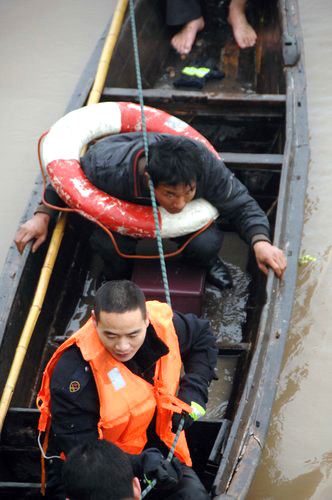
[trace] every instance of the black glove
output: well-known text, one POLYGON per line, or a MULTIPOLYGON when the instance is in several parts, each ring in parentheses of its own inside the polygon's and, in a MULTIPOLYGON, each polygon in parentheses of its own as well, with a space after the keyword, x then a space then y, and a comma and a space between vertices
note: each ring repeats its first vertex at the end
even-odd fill
POLYGON ((177 432, 180 422, 182 417, 184 417, 184 421, 183 430, 187 429, 197 420, 201 417, 205 415, 205 409, 199 404, 192 401, 190 404, 193 409, 192 413, 188 414, 187 412, 178 413, 174 413, 172 417, 172 432, 175 433, 177 432))
POLYGON ((141 457, 141 463, 143 475, 149 480, 157 480, 156 489, 168 490, 174 488, 182 478, 182 469, 180 461, 174 456, 171 462, 168 462, 157 448, 151 448, 142 452, 141 457))
POLYGON ((178 413, 174 413, 172 417, 172 432, 175 433, 177 432, 182 417, 184 417, 184 421, 183 430, 187 429, 192 425, 194 421, 192 417, 188 414, 188 413, 184 412, 180 414, 178 413))

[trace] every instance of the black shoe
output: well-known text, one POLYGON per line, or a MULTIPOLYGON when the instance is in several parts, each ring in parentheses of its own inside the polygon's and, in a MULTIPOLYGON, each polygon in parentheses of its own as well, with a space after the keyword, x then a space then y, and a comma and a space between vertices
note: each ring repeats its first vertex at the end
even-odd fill
POLYGON ((220 289, 225 289, 232 288, 233 284, 232 278, 228 269, 222 261, 218 257, 215 263, 209 270, 206 277, 207 281, 220 289))

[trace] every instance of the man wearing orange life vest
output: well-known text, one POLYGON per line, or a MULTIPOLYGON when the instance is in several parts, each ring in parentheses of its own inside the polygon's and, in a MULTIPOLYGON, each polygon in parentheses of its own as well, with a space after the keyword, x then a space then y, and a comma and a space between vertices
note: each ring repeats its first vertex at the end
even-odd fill
MULTIPOLYGON (((109 440, 129 454, 139 455, 148 448, 157 448, 166 457, 181 417, 181 412, 185 412, 185 428, 205 412, 208 386, 213 377, 217 353, 214 337, 206 320, 202 320, 191 314, 184 315, 172 312, 168 305, 155 301, 145 303, 144 293, 131 281, 112 281, 104 284, 96 293, 95 304, 91 319, 77 332, 66 340, 54 354, 45 370, 41 389, 37 399, 41 415, 38 429, 43 432, 51 422, 47 456, 67 454, 74 446, 98 437, 109 440), (180 379, 182 361, 186 374, 180 379)), ((191 467, 191 460, 184 433, 182 431, 174 454, 181 463, 182 478, 170 491, 164 492, 157 491, 158 498, 208 499, 208 495, 191 467)), ((53 459, 48 476, 48 490, 55 493, 50 498, 64 498, 61 486, 61 460, 53 459)))

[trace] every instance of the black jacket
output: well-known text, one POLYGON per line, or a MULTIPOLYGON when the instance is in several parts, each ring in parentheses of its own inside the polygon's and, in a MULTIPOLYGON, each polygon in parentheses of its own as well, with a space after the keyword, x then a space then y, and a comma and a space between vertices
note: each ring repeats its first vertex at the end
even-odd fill
MULTIPOLYGON (((138 171, 137 164, 140 157, 144 155, 142 133, 129 133, 110 136, 92 145, 81 161, 82 167, 88 179, 97 187, 107 193, 123 200, 132 202, 150 204, 150 194, 142 176, 138 171)), ((189 139, 195 145, 204 165, 203 173, 197 185, 195 198, 204 198, 217 208, 222 218, 234 223, 241 237, 250 245, 253 236, 257 234, 263 234, 268 237, 270 236, 269 224, 266 215, 249 193, 246 188, 224 164, 221 160, 215 157, 204 145, 197 141, 189 139)), ((46 194, 46 200, 53 204, 63 206, 52 187, 48 186, 46 194)), ((149 143, 152 144, 162 139, 166 134, 148 133, 149 143)), ((166 135, 176 141, 178 137, 166 135)))

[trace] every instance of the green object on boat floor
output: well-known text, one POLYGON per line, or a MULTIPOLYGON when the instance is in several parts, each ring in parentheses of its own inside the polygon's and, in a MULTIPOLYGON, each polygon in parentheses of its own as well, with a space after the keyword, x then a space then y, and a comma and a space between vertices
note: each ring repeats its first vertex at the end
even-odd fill
POLYGON ((310 255, 304 255, 300 257, 299 258, 299 262, 298 260, 299 265, 305 265, 311 262, 315 262, 317 260, 316 257, 314 257, 310 255))

